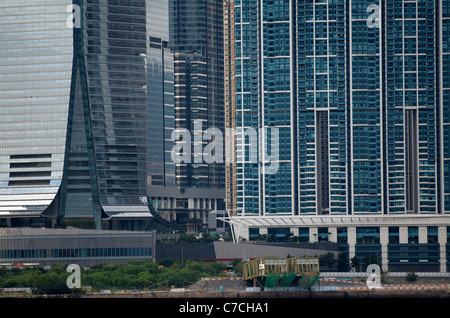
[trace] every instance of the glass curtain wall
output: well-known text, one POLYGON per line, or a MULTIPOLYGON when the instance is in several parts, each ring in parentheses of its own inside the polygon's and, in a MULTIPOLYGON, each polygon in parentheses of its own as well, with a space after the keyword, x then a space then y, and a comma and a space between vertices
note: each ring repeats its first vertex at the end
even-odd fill
MULTIPOLYGON (((69 0, 64 0, 39 2, 23 0, 19 1, 5 0, 0 2, 0 173, 0 216, 5 216, 10 220, 16 218, 37 217, 50 206, 58 191, 62 181, 64 161, 72 75, 72 66, 74 54, 73 41, 73 30, 67 26, 69 0)), ((25 224, 12 224, 28 226, 31 219, 25 224)))

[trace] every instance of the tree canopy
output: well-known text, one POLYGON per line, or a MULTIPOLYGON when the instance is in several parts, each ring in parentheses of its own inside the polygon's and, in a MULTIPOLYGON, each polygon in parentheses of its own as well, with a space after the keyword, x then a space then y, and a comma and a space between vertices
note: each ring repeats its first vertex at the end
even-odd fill
MULTIPOLYGON (((81 268, 81 286, 90 286, 95 290, 109 289, 116 290, 128 289, 145 290, 160 289, 166 287, 183 287, 194 283, 203 277, 213 277, 222 275, 226 269, 225 264, 218 262, 205 262, 186 260, 182 263, 177 261, 164 261, 157 263, 150 261, 131 261, 126 264, 101 264, 95 265, 87 269, 81 268)), ((44 294, 67 294, 71 292, 66 283, 67 279, 71 273, 66 272, 67 265, 52 265, 50 269, 46 270, 41 267, 36 267, 20 269, 14 268, 10 269, 0 268, 0 288, 17 287, 31 287, 35 293, 44 294)))

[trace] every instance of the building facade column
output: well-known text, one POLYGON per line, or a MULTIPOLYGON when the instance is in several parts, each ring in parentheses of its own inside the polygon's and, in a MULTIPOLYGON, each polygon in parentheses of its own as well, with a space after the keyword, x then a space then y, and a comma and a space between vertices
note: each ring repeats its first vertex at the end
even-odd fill
POLYGON ((349 246, 349 260, 350 262, 352 258, 355 257, 356 235, 356 227, 348 227, 347 230, 347 242, 349 246))
POLYGON ((337 228, 335 227, 330 227, 328 228, 329 236, 328 234, 328 239, 330 242, 337 243, 337 228))
POLYGON ((262 227, 260 227, 259 230, 259 234, 262 235, 267 235, 268 233, 268 228, 262 227))
POLYGON ((240 224, 236 222, 237 223, 232 223, 233 230, 234 234, 234 238, 235 242, 240 242, 238 241, 244 240, 249 241, 250 239, 249 233, 249 229, 247 226, 240 224))
POLYGON ((408 227, 402 226, 403 227, 399 227, 399 243, 402 244, 407 244, 408 242, 408 227))
POLYGON ((312 243, 317 243, 318 241, 318 228, 316 227, 310 227, 309 230, 309 242, 312 243))
POLYGON ((447 272, 447 259, 446 254, 447 234, 447 227, 445 226, 441 226, 439 227, 438 228, 438 241, 440 245, 440 272, 447 272))
POLYGON ((381 254, 381 267, 384 272, 388 271, 388 253, 389 233, 389 228, 387 227, 380 227, 380 234, 381 254))
POLYGON ((419 244, 424 244, 428 243, 428 236, 427 227, 425 226, 419 226, 418 229, 418 240, 419 244))
POLYGON ((291 232, 293 237, 299 237, 299 228, 297 227, 291 227, 290 229, 290 233, 291 232))

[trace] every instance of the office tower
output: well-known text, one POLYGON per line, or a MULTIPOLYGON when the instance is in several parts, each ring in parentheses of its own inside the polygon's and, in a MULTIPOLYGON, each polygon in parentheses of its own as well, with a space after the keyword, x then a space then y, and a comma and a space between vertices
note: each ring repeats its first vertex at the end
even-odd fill
POLYGON ((235 1, 236 89, 236 123, 238 130, 279 128, 279 168, 276 174, 264 173, 263 155, 268 142, 258 132, 258 161, 245 160, 250 148, 237 153, 237 206, 240 216, 231 218, 237 238, 251 239, 261 234, 288 236, 291 232, 302 240, 317 241, 328 239, 341 244, 350 257, 379 253, 382 267, 426 264, 446 271, 447 255, 440 252, 447 242, 450 180, 449 168, 449 53, 448 32, 450 13, 450 1, 305 1, 256 1, 235 1), (423 255, 417 255, 408 243, 422 244, 423 255))
POLYGON ((210 140, 203 137, 202 133, 210 128, 216 128, 224 132, 224 58, 223 25, 223 2, 216 0, 197 0, 193 1, 169 0, 170 20, 170 47, 174 57, 175 87, 175 127, 186 129, 192 134, 192 158, 190 162, 176 163, 176 175, 177 183, 180 187, 207 188, 224 188, 224 164, 220 162, 207 163, 202 157, 202 152, 210 140))
MULTIPOLYGON (((176 129, 170 141, 175 143, 168 158, 175 165, 175 182, 161 186, 154 183, 154 177, 152 177, 152 184, 149 189, 150 202, 159 215, 169 221, 200 219, 200 223, 206 223, 208 214, 213 211, 224 210, 225 186, 225 169, 222 155, 218 155, 218 160, 209 161, 204 159, 208 145, 215 139, 206 135, 213 130, 222 134, 224 130, 224 77, 223 2, 214 0, 205 1, 201 0, 192 1, 168 0, 169 10, 169 48, 173 58, 173 83, 174 125, 176 129), (180 154, 188 156, 179 161, 176 156, 180 155, 179 146, 185 143, 180 154), (186 132, 188 136, 182 137, 177 135, 179 131, 186 132)), ((169 118, 165 117, 165 123, 169 118)))
POLYGON ((147 26, 149 41, 147 61, 148 91, 148 155, 147 155, 149 193, 152 194, 151 187, 175 187, 175 164, 170 155, 174 145, 172 138, 172 132, 175 128, 174 99, 174 66, 173 59, 169 46, 169 12, 168 1, 162 0, 149 0, 147 3, 147 26))
POLYGON ((225 205, 226 210, 232 215, 236 214, 237 210, 236 200, 237 196, 236 169, 236 155, 234 145, 236 141, 235 134, 231 133, 236 131, 236 115, 235 117, 236 108, 235 89, 236 91, 235 72, 235 30, 234 26, 235 22, 235 4, 233 0, 225 0, 224 3, 224 90, 225 112, 225 130, 226 134, 225 145, 225 182, 226 186, 225 205))
POLYGON ((68 1, 52 1, 36 6, 24 1, 3 1, 0 5, 0 14, 2 22, 0 65, 0 200, 2 218, 16 216, 33 217, 44 212, 54 199, 61 185, 65 156, 65 151, 73 62, 73 30, 66 26, 68 1))
POLYGON ((7 224, 13 226, 43 225, 48 226, 58 223, 87 227, 136 229, 151 215, 147 206, 148 106, 151 80, 147 76, 148 57, 153 43, 147 32, 146 0, 113 2, 109 1, 48 1, 41 3, 7 0, 0 3, 0 14, 2 20, 0 78, 0 128, 3 132, 0 137, 1 162, 0 167, 0 207, 7 224))

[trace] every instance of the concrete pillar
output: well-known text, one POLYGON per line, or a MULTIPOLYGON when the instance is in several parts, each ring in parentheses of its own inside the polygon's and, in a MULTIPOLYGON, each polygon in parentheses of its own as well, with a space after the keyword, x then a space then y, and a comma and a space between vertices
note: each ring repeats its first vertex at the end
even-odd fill
POLYGON ((425 226, 419 226, 418 231, 418 236, 419 234, 418 241, 420 244, 424 244, 428 243, 428 234, 427 227, 425 226))
POLYGON ((238 223, 232 223, 232 229, 234 234, 234 238, 235 242, 238 242, 242 240, 246 240, 249 241, 249 229, 248 227, 238 223))
POLYGON ((447 272, 446 259, 446 254, 447 234, 447 227, 445 226, 441 226, 439 227, 438 228, 438 241, 440 245, 440 272, 447 272))
POLYGON ((318 241, 318 228, 311 227, 310 229, 309 227, 309 239, 310 243, 317 243, 318 241))
POLYGON ((337 243, 337 228, 335 227, 329 227, 328 230, 329 234, 328 235, 328 239, 330 242, 337 243))
POLYGON ((263 227, 261 228, 259 228, 259 234, 262 235, 267 235, 268 233, 268 229, 263 227))
POLYGON ((207 219, 208 213, 204 211, 202 212, 201 213, 201 218, 203 223, 205 224, 207 223, 207 219))
POLYGON ((382 271, 388 271, 388 253, 389 233, 389 228, 387 227, 380 227, 380 233, 381 253, 381 263, 382 271))
POLYGON ((248 241, 250 240, 249 233, 249 228, 246 226, 242 226, 240 234, 242 238, 246 239, 248 241))
MULTIPOLYGON (((355 255, 356 236, 356 227, 348 227, 347 230, 347 235, 348 235, 347 239, 349 247, 349 262, 355 255)), ((358 270, 360 269, 355 269, 358 270)))
POLYGON ((402 226, 403 227, 399 227, 399 243, 402 244, 407 244, 408 242, 408 227, 402 226))
POLYGON ((188 209, 195 209, 194 200, 193 198, 189 198, 188 201, 188 209))
POLYGON ((293 227, 295 228, 290 228, 290 232, 292 233, 295 238, 295 236, 298 237, 299 235, 299 228, 297 227, 293 227))

